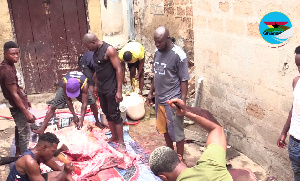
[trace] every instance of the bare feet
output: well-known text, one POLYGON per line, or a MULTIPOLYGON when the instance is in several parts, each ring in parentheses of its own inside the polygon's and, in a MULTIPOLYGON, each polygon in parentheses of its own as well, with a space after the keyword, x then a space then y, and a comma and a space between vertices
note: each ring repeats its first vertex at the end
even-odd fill
POLYGON ((119 143, 118 146, 117 150, 120 152, 126 152, 126 146, 124 142, 123 143, 119 143))
POLYGON ((112 142, 118 142, 118 138, 114 138, 112 137, 105 140, 106 141, 109 143, 112 142))
POLYGON ((44 130, 41 128, 40 128, 36 130, 33 130, 31 131, 39 135, 43 134, 45 130, 44 130))
POLYGON ((102 129, 106 128, 106 126, 100 122, 95 122, 95 126, 100 127, 98 128, 102 129))

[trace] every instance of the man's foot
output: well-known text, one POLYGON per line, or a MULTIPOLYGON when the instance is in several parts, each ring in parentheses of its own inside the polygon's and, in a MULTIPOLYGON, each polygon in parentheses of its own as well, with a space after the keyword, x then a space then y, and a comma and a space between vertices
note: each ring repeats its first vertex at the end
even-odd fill
POLYGON ((126 146, 124 142, 123 143, 119 143, 118 146, 117 150, 120 152, 126 152, 126 146))
POLYGON ((44 133, 44 130, 41 128, 40 128, 36 130, 33 130, 31 131, 37 134, 40 135, 44 133))
POLYGON ((111 138, 106 139, 105 141, 109 142, 107 143, 114 142, 118 142, 118 139, 116 138, 111 137, 111 138))
POLYGON ((106 128, 106 126, 100 122, 95 122, 95 126, 100 127, 98 128, 102 129, 106 128))

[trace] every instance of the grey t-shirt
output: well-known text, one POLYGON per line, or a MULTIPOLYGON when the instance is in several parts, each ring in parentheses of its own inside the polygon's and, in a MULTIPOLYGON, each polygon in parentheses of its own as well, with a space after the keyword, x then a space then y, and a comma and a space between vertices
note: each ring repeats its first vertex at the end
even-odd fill
POLYGON ((166 101, 173 98, 181 98, 181 81, 188 81, 190 78, 188 70, 188 66, 187 57, 185 53, 181 48, 176 45, 174 45, 172 49, 166 52, 159 52, 157 49, 154 56, 153 74, 154 72, 155 96, 155 102, 162 105, 166 105, 166 101))

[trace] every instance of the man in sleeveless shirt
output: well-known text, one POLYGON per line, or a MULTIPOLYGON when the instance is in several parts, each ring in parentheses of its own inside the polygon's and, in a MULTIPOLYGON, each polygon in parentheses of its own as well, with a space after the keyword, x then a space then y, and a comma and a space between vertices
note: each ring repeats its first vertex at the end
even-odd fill
POLYGON ((11 106, 10 110, 11 114, 14 119, 16 125, 15 130, 16 155, 22 154, 28 147, 29 142, 30 138, 30 123, 35 123, 35 116, 28 111, 31 105, 26 96, 23 92, 18 84, 17 72, 16 68, 14 64, 18 61, 20 57, 20 53, 18 45, 15 42, 9 41, 4 44, 4 59, 0 65, 0 81, 2 92, 4 96, 9 102, 11 106))
POLYGON ((53 154, 57 149, 58 144, 60 140, 54 134, 50 133, 45 133, 40 136, 37 145, 32 149, 27 149, 22 155, 16 162, 13 166, 7 178, 7 181, 43 181, 47 180, 51 181, 72 180, 70 173, 74 170, 74 166, 71 164, 66 164, 63 166, 59 166, 53 159, 53 154), (40 163, 43 163, 50 167, 54 172, 50 172, 41 174, 40 167, 40 163))
POLYGON ((94 92, 98 93, 100 103, 102 110, 106 116, 112 134, 111 138, 106 141, 111 142, 118 142, 120 151, 125 149, 123 134, 123 122, 119 108, 119 103, 123 100, 122 93, 122 83, 124 78, 122 72, 120 61, 116 49, 107 43, 98 39, 96 35, 92 33, 86 33, 83 39, 83 43, 89 50, 94 52, 94 62, 97 63, 94 76, 96 80, 94 92))
MULTIPOLYGON (((300 76, 298 76, 294 78, 292 83, 293 87, 293 93, 294 97, 293 100, 293 104, 288 117, 277 143, 278 147, 283 148, 287 145, 286 144, 285 140, 287 136, 287 134, 288 130, 290 134, 288 148, 289 156, 294 174, 294 180, 296 181, 300 181, 300 84, 298 80, 299 80, 300 76)), ((298 70, 300 74, 300 46, 298 46, 295 50, 295 63, 298 69, 298 70)))
POLYGON ((98 116, 98 108, 94 99, 91 92, 89 91, 87 82, 88 80, 85 75, 81 72, 75 71, 71 71, 64 76, 56 93, 56 95, 50 107, 50 108, 46 114, 43 124, 40 129, 32 131, 38 134, 42 134, 47 127, 48 123, 53 115, 54 115, 57 108, 63 108, 66 103, 70 111, 73 115, 73 120, 79 130, 83 125, 84 117, 86 113, 87 105, 89 105, 94 115, 96 122, 96 126, 103 128, 105 123, 100 123, 98 116), (77 116, 74 110, 73 104, 71 98, 75 98, 82 103, 81 107, 81 111, 80 120, 77 116))

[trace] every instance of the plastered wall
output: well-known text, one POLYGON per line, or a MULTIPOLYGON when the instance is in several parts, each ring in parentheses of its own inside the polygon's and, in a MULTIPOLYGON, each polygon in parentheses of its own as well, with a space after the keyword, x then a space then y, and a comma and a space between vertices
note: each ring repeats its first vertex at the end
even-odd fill
POLYGON ((300 25, 299 14, 300 2, 295 0, 287 1, 275 1, 267 0, 263 1, 213 0, 199 0, 193 1, 194 13, 194 34, 195 68, 196 78, 204 77, 200 106, 209 109, 222 123, 228 131, 228 139, 230 144, 266 169, 270 176, 275 176, 281 180, 292 180, 292 173, 287 151, 277 147, 276 143, 286 120, 292 104, 292 79, 299 74, 294 62, 294 50, 300 43, 300 25), (258 27, 260 22, 264 15, 273 11, 279 11, 287 15, 296 29, 294 35, 285 46, 278 48, 270 48, 269 44, 261 37, 258 27))

